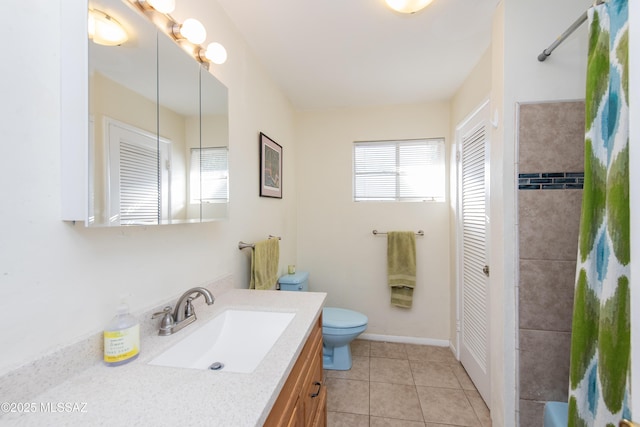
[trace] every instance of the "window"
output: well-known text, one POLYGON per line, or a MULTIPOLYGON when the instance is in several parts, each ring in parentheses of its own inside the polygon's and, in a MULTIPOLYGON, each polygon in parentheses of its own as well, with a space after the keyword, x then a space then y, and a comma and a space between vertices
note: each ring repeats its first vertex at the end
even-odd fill
POLYGON ((208 147, 204 148, 191 148, 190 176, 190 199, 192 204, 207 203, 226 203, 228 200, 228 152, 226 147, 208 147))
POLYGON ((443 138, 395 141, 361 142, 354 143, 354 201, 445 201, 445 151, 443 138))

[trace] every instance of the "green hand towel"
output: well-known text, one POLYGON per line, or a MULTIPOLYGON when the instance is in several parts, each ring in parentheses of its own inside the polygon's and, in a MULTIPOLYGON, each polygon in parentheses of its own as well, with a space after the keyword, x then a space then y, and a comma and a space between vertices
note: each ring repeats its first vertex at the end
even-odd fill
POLYGON ((274 289, 278 279, 279 251, 279 242, 277 238, 272 238, 255 243, 252 252, 251 260, 250 289, 264 290, 267 289, 274 289))
POLYGON ((391 304, 403 308, 412 308, 413 293, 416 283, 416 257, 415 236, 414 232, 388 232, 388 283, 391 289, 391 304))

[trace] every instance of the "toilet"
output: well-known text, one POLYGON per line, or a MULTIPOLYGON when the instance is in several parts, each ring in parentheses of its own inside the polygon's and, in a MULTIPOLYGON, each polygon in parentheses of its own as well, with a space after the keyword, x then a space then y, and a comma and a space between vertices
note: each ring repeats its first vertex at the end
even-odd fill
MULTIPOLYGON (((351 370, 352 362, 350 344, 353 340, 366 330, 368 322, 367 315, 351 310, 332 307, 324 307, 322 316, 323 322, 322 328, 323 334, 323 368, 329 370, 351 370)), ((280 291, 308 291, 308 272, 296 272, 298 273, 285 275, 279 278, 280 291)))

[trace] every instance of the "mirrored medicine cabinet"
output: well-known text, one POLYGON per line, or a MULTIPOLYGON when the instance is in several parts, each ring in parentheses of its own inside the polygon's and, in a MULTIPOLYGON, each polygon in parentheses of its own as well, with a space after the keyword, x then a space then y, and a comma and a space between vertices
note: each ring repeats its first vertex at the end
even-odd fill
POLYGON ((88 41, 88 201, 86 225, 91 226, 114 226, 194 223, 225 219, 228 214, 228 89, 178 44, 154 24, 128 0, 89 0, 88 8, 100 10, 117 20, 128 34, 128 40, 117 46, 107 46, 88 41))

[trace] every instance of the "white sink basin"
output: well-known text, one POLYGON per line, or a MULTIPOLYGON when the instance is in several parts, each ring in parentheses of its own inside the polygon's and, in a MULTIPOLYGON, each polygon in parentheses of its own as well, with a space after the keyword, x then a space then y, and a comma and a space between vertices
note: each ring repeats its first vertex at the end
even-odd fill
POLYGON ((250 373, 256 368, 284 331, 294 317, 296 313, 243 310, 227 310, 208 321, 194 332, 190 332, 189 328, 198 327, 197 322, 178 332, 188 334, 185 338, 149 362, 148 364, 174 367, 198 369, 210 369, 213 363, 220 362, 224 367, 215 370, 231 372, 250 373))

